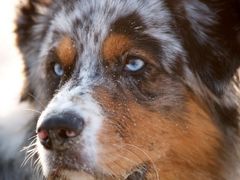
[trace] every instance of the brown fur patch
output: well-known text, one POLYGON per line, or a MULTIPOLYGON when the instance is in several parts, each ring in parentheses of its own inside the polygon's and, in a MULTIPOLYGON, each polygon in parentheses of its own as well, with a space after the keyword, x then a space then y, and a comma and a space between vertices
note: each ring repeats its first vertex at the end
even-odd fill
POLYGON ((52 4, 53 2, 53 0, 38 0, 36 1, 42 5, 47 6, 48 6, 52 4))
POLYGON ((64 36, 60 41, 56 49, 56 52, 62 66, 67 67, 72 66, 75 61, 75 59, 77 52, 75 45, 73 41, 70 37, 64 36))
POLYGON ((186 100, 183 104, 183 110, 176 113, 171 111, 170 116, 161 113, 148 110, 145 106, 137 103, 131 97, 113 99, 105 90, 97 90, 97 98, 106 110, 108 115, 101 132, 98 137, 102 147, 102 151, 99 156, 99 161, 103 168, 117 177, 126 175, 141 164, 148 164, 148 168, 147 179, 157 179, 159 178, 168 180, 183 179, 194 179, 198 180, 205 179, 221 179, 219 172, 223 168, 220 162, 220 158, 222 142, 221 143, 222 136, 221 132, 213 122, 210 117, 201 107, 198 103, 186 94, 186 100))
POLYGON ((102 53, 103 51, 103 58, 108 61, 115 59, 121 56, 131 47, 133 43, 131 41, 126 35, 114 33, 115 34, 111 34, 104 42, 103 45, 102 53))
POLYGON ((52 4, 52 0, 42 0, 43 3, 47 5, 48 5, 52 4))

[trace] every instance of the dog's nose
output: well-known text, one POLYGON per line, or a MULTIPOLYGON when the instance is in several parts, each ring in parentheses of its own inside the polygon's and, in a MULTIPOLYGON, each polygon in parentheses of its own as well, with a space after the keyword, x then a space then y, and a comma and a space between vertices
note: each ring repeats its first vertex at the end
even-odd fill
POLYGON ((43 121, 43 122, 37 129, 38 138, 43 146, 48 149, 51 149, 52 143, 54 141, 65 140, 76 137, 80 135, 84 127, 84 119, 78 115, 72 112, 67 112, 52 116, 43 121))

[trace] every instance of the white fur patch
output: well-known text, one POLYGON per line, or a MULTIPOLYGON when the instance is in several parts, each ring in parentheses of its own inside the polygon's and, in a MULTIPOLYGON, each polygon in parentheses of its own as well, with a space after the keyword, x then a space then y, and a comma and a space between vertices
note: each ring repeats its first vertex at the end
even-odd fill
MULTIPOLYGON (((96 161, 96 157, 98 149, 97 135, 101 127, 103 119, 101 107, 98 104, 92 97, 89 91, 81 96, 79 94, 82 92, 86 92, 86 85, 83 90, 81 85, 76 87, 70 90, 68 85, 66 85, 53 99, 49 104, 45 110, 40 117, 37 127, 39 127, 44 120, 50 116, 59 114, 63 112, 72 111, 84 119, 85 123, 85 127, 81 135, 81 144, 83 144, 83 148, 79 153, 83 154, 87 159, 90 164, 94 164, 96 161)), ((38 141, 38 151, 40 156, 40 160, 43 166, 44 175, 48 173, 48 169, 47 164, 48 160, 47 155, 48 157, 48 152, 42 148, 42 147, 38 141)))
POLYGON ((49 160, 50 153, 47 151, 45 149, 37 139, 37 144, 36 142, 39 157, 39 161, 41 164, 42 171, 44 175, 51 173, 49 172, 50 170, 48 162, 49 163, 50 163, 49 160))

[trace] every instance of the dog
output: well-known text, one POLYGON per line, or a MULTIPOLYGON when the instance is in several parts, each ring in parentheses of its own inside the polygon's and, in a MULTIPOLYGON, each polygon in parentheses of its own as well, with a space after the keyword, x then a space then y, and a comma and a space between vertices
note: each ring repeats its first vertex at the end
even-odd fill
POLYGON ((36 132, 36 136, 28 148, 27 158, 33 158, 40 167, 43 176, 48 179, 109 179, 138 180, 142 179, 185 180, 236 180, 240 178, 239 163, 239 76, 237 72, 240 65, 240 8, 238 0, 178 0, 87 0, 29 0, 21 5, 17 20, 17 42, 25 63, 26 84, 22 96, 22 101, 29 101, 37 112, 32 121, 36 126, 29 134, 28 138, 36 132))

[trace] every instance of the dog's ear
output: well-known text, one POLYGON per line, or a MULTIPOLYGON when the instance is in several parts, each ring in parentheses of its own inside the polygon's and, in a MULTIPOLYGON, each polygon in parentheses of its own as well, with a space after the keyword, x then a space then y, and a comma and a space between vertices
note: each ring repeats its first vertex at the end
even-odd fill
POLYGON ((48 7, 52 5, 52 0, 26 0, 20 4, 19 10, 17 14, 16 23, 16 30, 15 28, 17 46, 18 46, 23 57, 25 68, 25 74, 26 78, 25 87, 24 87, 21 100, 32 100, 34 94, 30 86, 29 81, 30 72, 29 70, 34 62, 37 58, 42 41, 48 27, 48 19, 47 15, 48 7))
POLYGON ((240 47, 240 0, 237 0, 237 5, 236 6, 238 14, 237 14, 239 18, 238 32, 238 34, 237 38, 239 47, 240 47))
POLYGON ((187 53, 188 60, 187 61, 188 65, 193 72, 211 92, 219 97, 223 94, 226 88, 233 78, 240 65, 240 0, 227 0, 229 1, 222 0, 210 1, 206 0, 190 2, 192 1, 179 1, 176 6, 175 0, 170 0, 171 4, 170 5, 173 9, 175 13, 175 17, 178 24, 176 31, 183 37, 182 41, 187 53), (181 5, 182 8, 177 8, 181 5))
POLYGON ((25 53, 26 49, 29 44, 33 43, 33 41, 41 40, 44 35, 45 30, 46 31, 48 24, 48 19, 47 12, 49 8, 48 7, 52 4, 52 0, 27 0, 27 1, 20 4, 19 11, 17 15, 16 24, 16 29, 15 31, 17 35, 17 44, 22 52, 25 53))
MULTIPOLYGON (((214 44, 211 48, 213 48, 213 53, 209 57, 205 55, 206 59, 201 61, 205 63, 198 62, 194 65, 202 80, 207 86, 214 94, 221 95, 224 91, 226 87, 232 80, 235 74, 236 76, 237 70, 240 66, 240 0, 230 0, 226 1, 222 0, 217 0, 219 1, 209 3, 209 7, 212 7, 217 15, 215 24, 212 29, 210 28, 210 34, 215 40, 216 45, 214 50, 214 44)), ((209 50, 205 49, 207 53, 209 50)), ((204 49, 203 45, 202 48, 204 49)), ((205 48, 209 47, 207 46, 205 48)))
POLYGON ((201 92, 201 96, 208 105, 209 111, 212 112, 223 126, 223 127, 230 126, 234 128, 238 128, 239 121, 238 120, 238 103, 239 101, 237 96, 233 95, 235 93, 232 87, 233 82, 239 68, 240 64, 240 0, 218 0, 214 1, 202 0, 206 4, 202 4, 202 17, 199 10, 200 6, 192 9, 190 5, 190 13, 196 13, 184 19, 183 18, 178 21, 181 23, 180 29, 183 37, 183 42, 187 51, 187 61, 189 68, 197 78, 197 83, 191 83, 195 81, 195 79, 191 77, 184 77, 190 82, 191 89, 197 87, 201 92), (196 29, 192 28, 195 26, 196 29))

